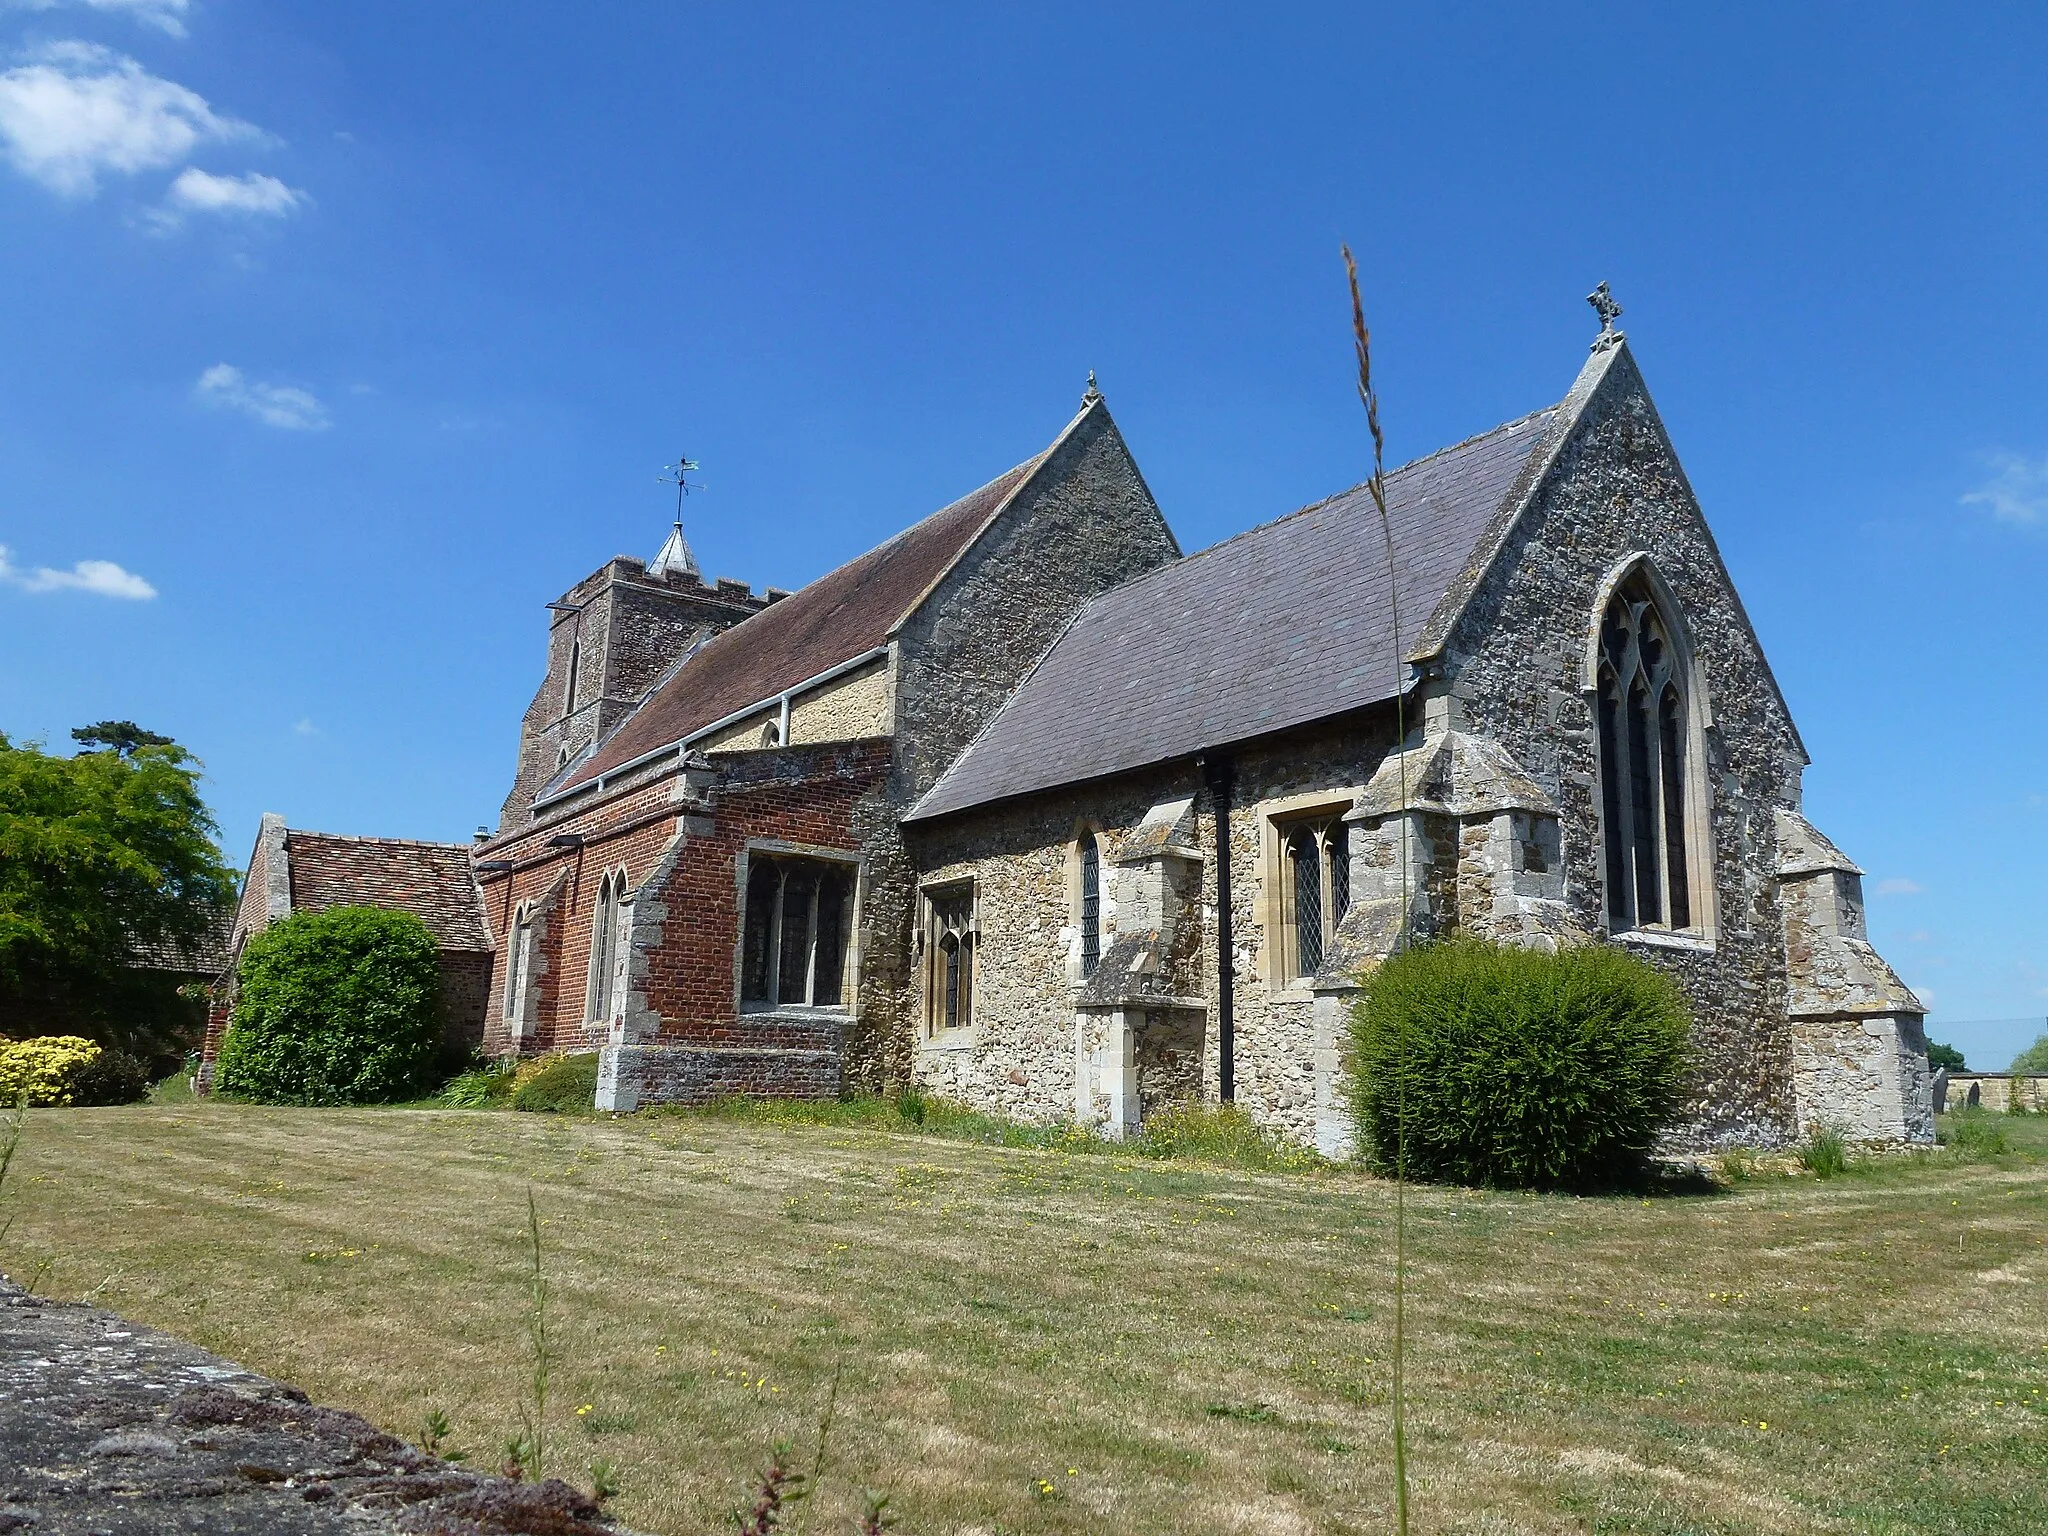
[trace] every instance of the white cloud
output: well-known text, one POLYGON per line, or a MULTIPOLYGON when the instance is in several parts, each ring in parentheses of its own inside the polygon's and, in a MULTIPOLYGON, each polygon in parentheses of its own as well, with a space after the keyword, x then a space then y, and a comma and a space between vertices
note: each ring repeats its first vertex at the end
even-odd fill
POLYGON ((237 368, 223 362, 205 370, 197 382, 194 393, 205 405, 237 409, 270 426, 292 430, 324 430, 331 425, 325 406, 307 390, 249 379, 237 368))
POLYGON ((1875 894, 1882 896, 1907 895, 1914 895, 1922 893, 1923 887, 1911 879, 1900 877, 1892 877, 1880 881, 1875 888, 1875 894))
POLYGON ((121 599, 146 600, 156 597, 157 591, 148 581, 113 562, 102 560, 80 560, 68 571, 45 567, 26 569, 13 565, 6 547, 0 545, 0 580, 31 592, 74 590, 121 599))
POLYGON ((1991 455, 1989 462, 1995 474, 1983 487, 1962 497, 1962 504, 1987 506, 1998 520, 2031 527, 2048 521, 2048 456, 2036 461, 2019 454, 2002 452, 1991 455))
POLYGON ((200 213, 278 217, 288 215, 311 200, 306 195, 274 177, 260 173, 220 176, 189 166, 178 175, 169 188, 164 208, 157 213, 158 222, 177 223, 184 213, 200 213))
POLYGON ((259 140, 267 137, 252 125, 215 113, 203 97, 183 86, 148 73, 135 60, 93 44, 69 41, 51 44, 0 77, 0 147, 17 170, 66 196, 92 196, 103 171, 134 173, 180 164, 203 142, 259 140))
MULTIPOLYGON (((184 18, 189 10, 190 0, 68 0, 97 11, 126 14, 173 37, 183 38, 186 34, 184 18)), ((35 11, 44 11, 56 8, 67 0, 7 0, 11 8, 35 11)))
POLYGON ((313 737, 321 734, 319 728, 313 723, 309 717, 302 717, 294 724, 293 729, 295 733, 305 737, 313 737))
POLYGON ((1932 1012, 1936 1005, 1936 991, 1932 988, 1924 985, 1912 984, 1908 989, 1919 1001, 1925 1011, 1932 1012))

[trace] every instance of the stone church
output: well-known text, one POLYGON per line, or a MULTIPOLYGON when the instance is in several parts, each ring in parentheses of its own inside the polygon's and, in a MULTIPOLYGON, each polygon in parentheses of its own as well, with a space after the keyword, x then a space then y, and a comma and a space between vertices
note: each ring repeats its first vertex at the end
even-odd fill
POLYGON ((515 779, 495 830, 469 851, 494 960, 478 1031, 489 1054, 601 1050, 599 1106, 618 1110, 738 1092, 819 1095, 906 1081, 1009 1117, 1076 1120, 1125 1136, 1163 1103, 1229 1098, 1265 1124, 1336 1154, 1348 1149, 1339 1043, 1356 980, 1408 930, 1544 945, 1611 938, 1673 975, 1693 1001, 1699 1069, 1681 1143, 1779 1145, 1824 1122, 1868 1141, 1932 1138, 1921 1005, 1866 941, 1859 870, 1801 815, 1802 742, 1628 347, 1604 311, 1600 338, 1562 401, 1392 471, 1386 484, 1395 551, 1391 581, 1378 516, 1362 486, 1184 556, 1092 381, 1078 413, 1044 451, 796 593, 703 579, 678 526, 653 563, 615 558, 548 606, 548 671, 525 716, 515 779))

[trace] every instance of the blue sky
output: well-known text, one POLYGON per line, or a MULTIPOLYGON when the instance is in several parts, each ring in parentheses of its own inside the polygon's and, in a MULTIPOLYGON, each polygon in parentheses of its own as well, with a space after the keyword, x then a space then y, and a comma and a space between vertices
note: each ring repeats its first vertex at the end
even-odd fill
POLYGON ((1944 1021, 2016 1020, 1956 1035, 1978 1065, 1998 1065, 2048 1017, 2048 728, 2041 703, 2048 567, 2048 14, 2031 7, 1362 7, 901 7, 259 4, 252 0, 0 0, 0 730, 62 744, 70 725, 113 715, 175 734, 204 758, 231 858, 241 859, 263 809, 326 830, 459 839, 495 814, 542 657, 543 603, 615 552, 654 553, 670 512, 658 471, 684 449, 704 464, 687 530, 708 572, 793 588, 1041 447, 1066 420, 1092 367, 1183 544, 1192 549, 1354 482, 1365 472, 1337 243, 1361 252, 1392 457, 1409 458, 1560 397, 1595 327, 1581 296, 1604 277, 1816 760, 1805 781, 1812 818, 1868 869, 1873 935, 1944 1021))

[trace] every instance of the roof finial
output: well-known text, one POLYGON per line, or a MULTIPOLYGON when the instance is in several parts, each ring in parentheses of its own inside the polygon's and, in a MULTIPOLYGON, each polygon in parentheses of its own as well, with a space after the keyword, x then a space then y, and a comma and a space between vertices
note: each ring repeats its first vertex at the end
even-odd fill
POLYGON ((1095 370, 1089 369, 1087 377, 1087 386, 1081 401, 1083 409, 1100 401, 1104 398, 1098 387, 1095 370))
POLYGON ((1614 328, 1614 320, 1622 314, 1622 307, 1612 296, 1608 282, 1603 279, 1586 299, 1601 320, 1601 329, 1591 349, 1596 352, 1615 346, 1624 340, 1624 334, 1614 328))

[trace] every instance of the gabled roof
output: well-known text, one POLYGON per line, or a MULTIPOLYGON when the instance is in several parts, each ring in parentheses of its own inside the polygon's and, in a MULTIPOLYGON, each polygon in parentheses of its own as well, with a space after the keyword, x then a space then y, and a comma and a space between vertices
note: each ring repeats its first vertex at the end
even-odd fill
POLYGON ((444 950, 489 950, 494 946, 467 845, 293 831, 285 832, 292 911, 319 911, 338 906, 365 905, 408 911, 421 919, 444 950))
POLYGON ((881 646, 1091 411, 1102 409, 1099 395, 1086 405, 1051 447, 866 553, 697 646, 590 757, 547 793, 552 798, 618 768, 881 646))
POLYGON ((935 817, 999 799, 1162 763, 1391 699, 1409 678, 1402 660, 1463 572, 1483 534, 1524 481, 1561 408, 1552 406, 1390 472, 1385 488, 1397 559, 1400 635, 1390 622, 1390 587, 1382 529, 1364 485, 1212 546, 1100 596, 1085 608, 971 747, 923 798, 907 820, 935 817))

